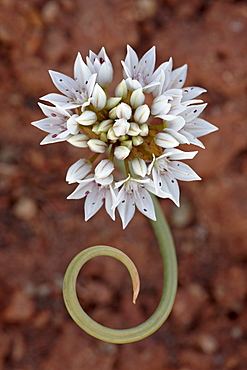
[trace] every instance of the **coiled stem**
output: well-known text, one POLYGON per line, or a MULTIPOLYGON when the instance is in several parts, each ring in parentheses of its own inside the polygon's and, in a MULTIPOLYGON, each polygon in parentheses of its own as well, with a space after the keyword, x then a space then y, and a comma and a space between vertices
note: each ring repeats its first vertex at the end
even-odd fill
POLYGON ((132 281, 134 294, 133 299, 134 304, 139 291, 139 280, 138 273, 132 261, 122 252, 115 248, 104 246, 97 246, 89 248, 79 253, 71 262, 64 277, 63 292, 65 304, 69 313, 75 322, 85 331, 89 334, 101 340, 112 343, 128 343, 140 340, 150 335, 160 328, 169 315, 173 306, 177 288, 177 265, 175 249, 173 239, 170 230, 157 199, 153 195, 153 200, 156 213, 157 221, 151 221, 151 223, 157 238, 162 256, 164 271, 164 279, 162 296, 159 304, 156 310, 150 318, 143 323, 133 328, 117 330, 106 327, 96 322, 89 317, 82 308, 78 300, 76 290, 76 281, 81 267, 90 259, 97 256, 111 256, 121 261, 127 268, 130 274, 132 281))

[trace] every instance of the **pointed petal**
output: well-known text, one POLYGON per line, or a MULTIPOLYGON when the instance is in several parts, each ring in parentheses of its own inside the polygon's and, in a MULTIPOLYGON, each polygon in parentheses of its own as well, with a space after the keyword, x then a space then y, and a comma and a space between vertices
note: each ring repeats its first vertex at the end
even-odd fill
POLYGON ((137 207, 139 211, 145 215, 147 217, 155 221, 156 219, 154 207, 152 199, 150 195, 147 190, 144 189, 139 187, 139 191, 135 193, 135 202, 137 207))
POLYGON ((55 86, 56 86, 58 90, 62 92, 63 94, 68 96, 72 98, 74 97, 74 92, 73 94, 72 90, 76 91, 78 89, 78 85, 73 79, 69 77, 64 74, 54 71, 49 70, 49 73, 55 86))
POLYGON ((118 200, 119 203, 117 208, 120 215, 120 217, 122 221, 123 229, 126 227, 133 217, 135 212, 135 203, 134 198, 132 194, 128 194, 125 192, 125 188, 123 187, 120 191, 119 193, 118 200))
POLYGON ((79 185, 76 188, 67 198, 68 199, 80 199, 86 196, 91 190, 94 185, 93 182, 94 182, 94 178, 93 177, 89 175, 86 179, 80 181, 79 185))
POLYGON ((103 188, 96 186, 92 189, 92 190, 87 196, 84 204, 85 220, 86 221, 88 220, 97 213, 104 203, 105 199, 104 198, 104 188, 103 188))
POLYGON ((187 69, 188 67, 186 63, 184 66, 178 68, 173 71, 172 71, 171 75, 170 88, 179 88, 179 89, 183 86, 186 79, 187 73, 187 69))
POLYGON ((196 118, 196 119, 192 121, 185 124, 184 129, 185 130, 189 132, 195 137, 200 137, 210 133, 218 130, 218 128, 207 121, 203 119, 199 118, 196 118))
POLYGON ((182 102, 187 101, 193 99, 203 93, 207 91, 207 90, 204 89, 199 87, 193 86, 189 87, 187 87, 182 89, 183 91, 183 95, 182 102))
POLYGON ((184 181, 188 181, 201 180, 201 178, 186 164, 182 162, 176 161, 171 161, 169 167, 170 170, 172 174, 176 179, 184 181))
POLYGON ((92 165, 88 160, 84 159, 79 159, 79 160, 69 167, 68 172, 67 170, 66 180, 69 184, 72 183, 79 181, 77 180, 82 180, 84 177, 88 175, 91 170, 92 166, 92 165))

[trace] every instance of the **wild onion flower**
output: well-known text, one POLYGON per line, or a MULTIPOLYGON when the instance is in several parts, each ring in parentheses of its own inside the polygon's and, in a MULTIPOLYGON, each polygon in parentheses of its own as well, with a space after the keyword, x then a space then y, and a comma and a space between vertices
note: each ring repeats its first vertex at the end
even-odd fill
POLYGON ((155 46, 146 52, 140 60, 132 48, 127 45, 127 55, 123 63, 123 80, 116 86, 114 97, 108 94, 108 85, 112 82, 113 70, 111 62, 103 47, 98 55, 90 51, 85 63, 79 53, 74 63, 74 79, 61 73, 49 71, 56 88, 63 94, 54 93, 46 95, 40 99, 53 105, 39 104, 46 118, 32 122, 33 125, 48 133, 41 144, 45 144, 65 141, 77 147, 89 149, 92 153, 90 157, 80 159, 69 168, 66 179, 69 183, 78 183, 77 187, 67 198, 72 199, 86 198, 84 205, 86 221, 90 218, 104 205, 109 216, 114 220, 116 209, 119 212, 124 229, 134 216, 135 208, 152 220, 156 219, 151 193, 163 198, 168 198, 179 206, 179 186, 177 180, 188 181, 201 179, 188 165, 180 161, 184 159, 192 159, 198 151, 185 152, 178 149, 180 144, 192 144, 204 147, 198 138, 218 129, 199 116, 206 107, 202 100, 196 98, 206 90, 196 86, 184 87, 188 65, 172 70, 172 59, 163 63, 155 70, 155 46), (123 162, 126 173, 123 179, 117 179, 115 166, 118 160, 123 162), (148 93, 152 96, 152 100, 145 99, 148 93))

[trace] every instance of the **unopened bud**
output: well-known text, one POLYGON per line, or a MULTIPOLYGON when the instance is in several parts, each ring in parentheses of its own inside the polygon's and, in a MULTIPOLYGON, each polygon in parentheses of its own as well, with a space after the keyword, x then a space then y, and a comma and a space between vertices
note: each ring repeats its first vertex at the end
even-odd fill
POLYGON ((169 134, 164 132, 161 132, 156 135, 154 140, 157 145, 164 148, 173 148, 179 145, 179 143, 173 136, 169 134))
POLYGON ((91 150, 92 151, 98 153, 104 153, 108 147, 106 143, 100 140, 96 139, 89 139, 87 143, 89 147, 91 150))
POLYGON ((96 109, 99 110, 103 109, 105 107, 107 99, 107 97, 104 90, 103 89, 100 85, 96 83, 93 91, 92 98, 91 102, 96 109))
POLYGON ((115 90, 115 95, 116 97, 120 97, 124 99, 127 97, 128 89, 127 91, 127 86, 125 80, 123 79, 117 86, 115 90))
POLYGON ((72 115, 67 121, 67 128, 71 134, 78 134, 79 130, 79 125, 76 119, 79 116, 76 114, 72 115))
POLYGON ((66 180, 69 184, 72 183, 77 182, 77 181, 82 179, 91 171, 92 165, 89 160, 85 159, 79 159, 79 160, 69 167, 68 172, 67 170, 66 180))
POLYGON ((132 141, 134 146, 136 146, 141 145, 144 141, 143 137, 142 137, 138 135, 139 136, 136 136, 132 137, 132 141))
POLYGON ((105 120, 101 122, 98 127, 98 131, 101 132, 106 132, 112 127, 113 121, 114 120, 105 120))
POLYGON ((145 96, 143 92, 141 87, 140 89, 134 90, 131 95, 130 99, 130 103, 133 109, 135 109, 144 103, 145 99, 145 96))
POLYGON ((125 146, 130 150, 131 150, 133 145, 132 144, 132 140, 123 140, 125 141, 121 141, 121 145, 125 146))
POLYGON ((108 99, 106 103, 105 109, 109 110, 113 108, 121 101, 121 97, 112 97, 108 98, 108 99))
POLYGON ((103 142, 107 142, 108 141, 107 136, 108 135, 104 132, 103 131, 100 135, 100 140, 105 141, 103 142))
POLYGON ((146 104, 139 106, 136 110, 134 116, 134 120, 140 124, 145 123, 148 119, 150 114, 150 110, 147 104, 146 104))
POLYGON ((114 131, 112 127, 108 130, 107 135, 108 140, 114 141, 118 140, 118 136, 116 136, 114 131))
POLYGON ((144 160, 140 158, 136 158, 131 162, 134 173, 139 176, 144 177, 147 173, 147 166, 144 160))
POLYGON ((117 159, 122 160, 123 160, 128 157, 128 156, 130 152, 130 150, 125 146, 117 146, 114 150, 114 154, 117 159))
POLYGON ((116 113, 118 118, 125 118, 126 120, 130 119, 130 118, 132 114, 132 110, 130 106, 128 104, 124 103, 120 103, 116 108, 116 113))
POLYGON ((92 131, 98 135, 99 133, 100 135, 99 129, 98 131, 99 125, 100 124, 98 124, 94 125, 91 129, 92 131))
POLYGON ((87 126, 94 124, 97 120, 97 116, 95 112, 88 110, 89 111, 84 111, 80 116, 76 118, 76 120, 80 125, 87 126))
POLYGON ((87 141, 88 143, 89 137, 87 135, 81 134, 77 134, 68 139, 67 142, 68 142, 72 145, 76 147, 83 148, 89 147, 88 146, 87 141))
POLYGON ((139 125, 135 122, 131 122, 130 124, 130 128, 128 132, 128 135, 132 136, 136 136, 140 134, 141 130, 139 125))
POLYGON ((143 124, 141 124, 140 127, 141 132, 140 133, 141 136, 147 136, 149 132, 149 128, 147 124, 145 123, 143 124))
POLYGON ((127 134, 128 131, 130 127, 130 123, 124 118, 122 118, 115 120, 115 123, 113 124, 113 128, 114 132, 117 137, 127 134))
POLYGON ((109 112, 109 118, 114 120, 115 119, 117 118, 116 109, 116 107, 112 108, 109 112))

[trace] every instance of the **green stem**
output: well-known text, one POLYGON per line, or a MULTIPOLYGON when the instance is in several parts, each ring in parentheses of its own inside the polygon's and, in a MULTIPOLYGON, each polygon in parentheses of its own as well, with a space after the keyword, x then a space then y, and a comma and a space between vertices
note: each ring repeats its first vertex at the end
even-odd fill
POLYGON ((132 328, 119 330, 108 328, 96 322, 89 317, 82 308, 78 300, 76 290, 76 281, 81 267, 90 259, 97 256, 105 255, 114 257, 121 261, 128 269, 132 279, 134 294, 133 302, 138 294, 138 286, 139 278, 135 267, 130 259, 122 252, 115 248, 104 246, 97 246, 86 249, 77 255, 71 262, 64 277, 63 290, 64 300, 69 313, 75 322, 85 331, 89 334, 101 340, 112 343, 128 343, 140 340, 150 335, 160 328, 170 314, 175 298, 177 286, 177 265, 175 249, 173 239, 170 230, 157 199, 153 195, 153 200, 155 208, 157 221, 151 221, 151 223, 157 238, 162 256, 164 271, 164 279, 162 296, 159 304, 156 310, 148 320, 141 324, 132 328))

